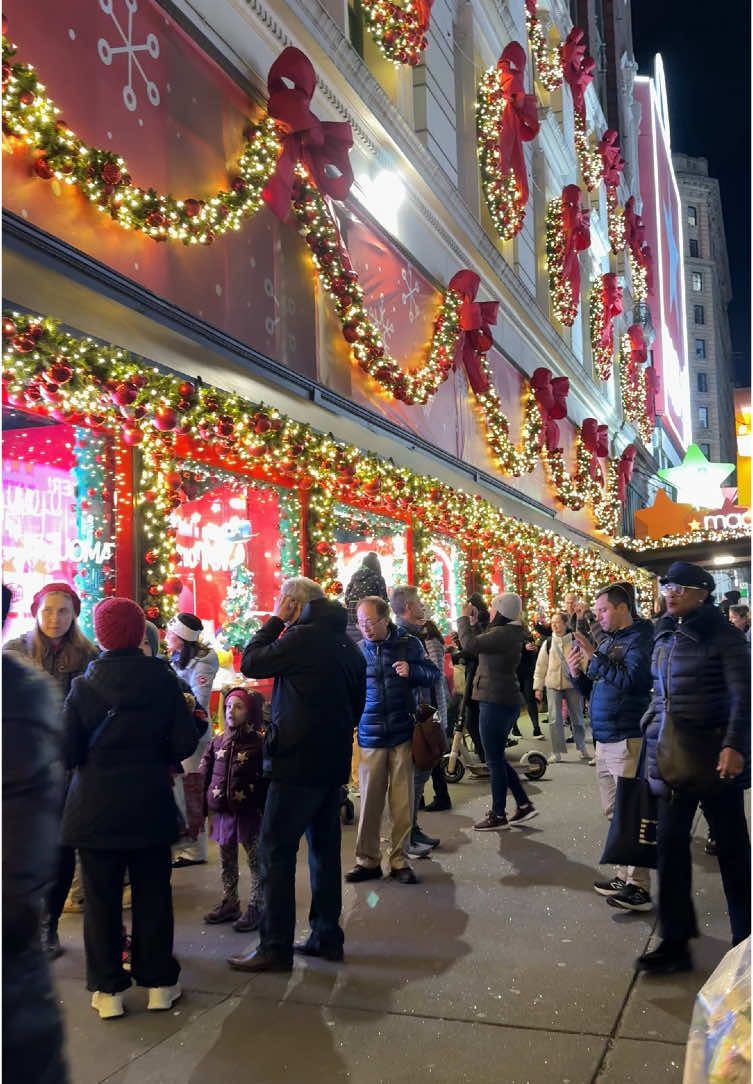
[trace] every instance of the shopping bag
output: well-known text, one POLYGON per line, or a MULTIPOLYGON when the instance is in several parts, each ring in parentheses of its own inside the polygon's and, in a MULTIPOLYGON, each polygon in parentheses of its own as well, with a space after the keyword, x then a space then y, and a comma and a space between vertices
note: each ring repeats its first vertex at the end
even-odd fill
POLYGON ((436 710, 432 705, 421 703, 416 713, 412 739, 412 752, 414 762, 419 771, 431 771, 439 761, 446 750, 446 737, 436 714, 436 710))
POLYGON ((690 1028, 682 1084, 749 1084, 751 1077, 751 944, 748 938, 728 952, 697 995, 690 1028))
POLYGON ((600 862, 604 864, 650 868, 657 868, 657 798, 651 793, 649 782, 644 776, 646 752, 646 742, 644 738, 639 758, 636 775, 632 778, 618 777, 614 809, 603 853, 600 862))

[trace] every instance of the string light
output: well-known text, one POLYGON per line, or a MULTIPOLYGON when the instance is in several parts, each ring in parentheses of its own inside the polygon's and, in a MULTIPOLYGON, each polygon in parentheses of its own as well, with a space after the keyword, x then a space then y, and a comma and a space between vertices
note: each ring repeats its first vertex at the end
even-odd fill
POLYGON ((504 177, 500 173, 500 128, 504 112, 507 107, 502 90, 500 68, 496 65, 484 73, 480 81, 476 100, 478 147, 481 181, 485 198, 495 229, 502 240, 510 241, 522 227, 525 216, 525 208, 513 168, 504 177))
POLYGON ((407 0, 403 9, 390 0, 361 0, 361 5, 368 17, 371 31, 378 47, 386 58, 396 64, 418 65, 422 61, 423 53, 427 45, 426 34, 428 30, 430 15, 430 3, 414 4, 407 0))
POLYGON ((648 409, 648 389, 645 370, 634 361, 632 346, 628 333, 621 337, 620 362, 620 383, 624 415, 634 426, 645 446, 650 446, 654 425, 648 409))
POLYGON ((559 45, 549 46, 536 12, 536 0, 526 0, 525 11, 526 29, 531 52, 536 64, 536 75, 539 82, 551 93, 555 91, 562 85, 563 75, 560 49, 559 45))

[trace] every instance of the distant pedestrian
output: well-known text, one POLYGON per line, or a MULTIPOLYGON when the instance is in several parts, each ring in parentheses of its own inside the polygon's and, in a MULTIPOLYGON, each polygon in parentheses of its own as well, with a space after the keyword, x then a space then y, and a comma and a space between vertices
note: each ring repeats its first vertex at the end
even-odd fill
POLYGON ((268 785, 263 776, 262 735, 264 701, 261 694, 239 687, 229 690, 224 699, 225 731, 213 739, 203 756, 200 768, 204 783, 206 806, 212 815, 210 835, 219 845, 223 896, 219 904, 205 915, 205 923, 216 924, 232 921, 237 932, 248 932, 257 929, 260 924, 263 904, 258 851, 259 834, 268 785), (238 893, 239 874, 238 859, 239 845, 243 847, 247 858, 251 882, 248 906, 242 915, 238 893))
POLYGON ((729 621, 745 635, 746 640, 750 645, 751 639, 751 631, 750 610, 746 605, 738 604, 729 607, 729 621))
POLYGON ((373 550, 364 555, 361 565, 352 576, 346 588, 344 599, 348 614, 347 634, 354 642, 358 642, 362 637, 358 626, 357 613, 359 602, 364 598, 371 596, 378 596, 388 602, 388 596, 386 584, 381 572, 381 565, 378 554, 373 550))
POLYGON ((552 636, 541 644, 534 674, 534 688, 537 699, 541 699, 546 689, 550 738, 553 751, 549 759, 553 762, 560 762, 567 752, 567 747, 564 733, 563 700, 567 706, 569 720, 572 725, 576 748, 581 759, 587 762, 590 758, 585 746, 584 701, 582 693, 572 685, 568 671, 567 656, 575 641, 573 632, 568 631, 567 614, 563 612, 553 614, 551 621, 552 636))

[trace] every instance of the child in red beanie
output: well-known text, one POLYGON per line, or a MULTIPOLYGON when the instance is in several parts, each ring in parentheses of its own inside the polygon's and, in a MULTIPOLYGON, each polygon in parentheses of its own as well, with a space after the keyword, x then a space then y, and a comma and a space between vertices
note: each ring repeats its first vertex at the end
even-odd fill
POLYGON ((235 687, 227 694, 224 705, 226 730, 212 741, 202 759, 199 771, 203 777, 207 810, 213 814, 210 835, 220 846, 223 897, 219 904, 205 916, 205 922, 212 924, 234 921, 234 930, 245 932, 257 929, 261 921, 262 903, 258 853, 258 840, 267 789, 267 784, 262 775, 262 745, 263 697, 258 693, 235 687), (243 846, 247 856, 251 878, 251 888, 248 907, 241 916, 238 889, 238 843, 243 846))

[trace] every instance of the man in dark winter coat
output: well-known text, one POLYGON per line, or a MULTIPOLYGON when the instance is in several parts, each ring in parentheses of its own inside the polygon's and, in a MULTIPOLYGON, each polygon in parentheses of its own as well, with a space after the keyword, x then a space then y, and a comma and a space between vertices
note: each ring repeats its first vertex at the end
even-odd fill
MULTIPOLYGON (((640 721, 649 703, 651 688, 650 664, 653 639, 652 623, 637 616, 632 584, 618 582, 603 588, 597 593, 594 605, 595 614, 604 635, 596 648, 589 636, 577 630, 575 634, 576 643, 567 658, 572 684, 586 697, 590 697, 590 716, 596 751, 597 777, 604 814, 611 819, 613 813, 618 777, 635 777, 641 745, 640 721), (581 664, 582 659, 588 660, 585 674, 581 664)), ((595 891, 607 897, 608 904, 627 910, 645 911, 651 909, 650 878, 648 869, 628 867, 617 870, 614 877, 594 884, 595 891)))
POLYGON ((715 581, 703 568, 684 562, 675 562, 659 582, 667 604, 667 616, 658 623, 652 665, 654 688, 651 704, 642 721, 648 744, 649 780, 659 803, 658 854, 660 946, 638 958, 638 969, 657 974, 693 968, 687 942, 699 934, 691 894, 690 832, 699 800, 716 845, 734 944, 743 941, 751 932, 750 887, 750 845, 743 803, 743 790, 750 785, 750 657, 744 635, 730 624, 711 599, 715 581), (720 782, 701 797, 684 789, 667 787, 657 762, 657 747, 670 712, 674 731, 692 735, 699 763, 715 763, 720 782))
POLYGON ((249 972, 291 970, 294 950, 296 857, 301 836, 306 833, 311 884, 310 938, 295 949, 306 955, 342 960, 344 938, 341 926, 340 787, 349 779, 353 733, 361 714, 365 695, 365 665, 361 654, 346 635, 347 612, 340 604, 326 599, 320 586, 306 577, 297 577, 284 582, 274 616, 259 630, 244 651, 240 669, 246 677, 274 677, 270 724, 265 735, 264 768, 271 778, 260 834, 260 859, 264 898, 264 912, 258 949, 228 959, 231 967, 249 972))
POLYGON ((404 845, 412 826, 413 800, 412 717, 415 706, 414 689, 432 686, 439 678, 439 671, 427 657, 420 641, 409 634, 400 635, 389 619, 389 606, 381 598, 374 597, 361 600, 357 614, 364 638, 359 646, 366 663, 366 701, 358 727, 359 760, 360 813, 356 844, 356 866, 345 876, 348 882, 382 878, 380 830, 386 795, 389 799, 392 824, 392 844, 390 854, 390 876, 403 884, 416 884, 418 880, 405 859, 404 845))
MULTIPOLYGON (((63 787, 59 696, 52 680, 15 655, 2 654, 3 719, 2 726, 3 812, 2 888, 3 1009, 3 1073, 6 1080, 26 1084, 65 1084, 67 1077, 63 1056, 63 1031, 52 985, 47 957, 42 947, 40 927, 45 895, 54 876, 58 849, 59 824, 63 787)), ((10 592, 3 586, 3 622, 10 606, 10 592)))

